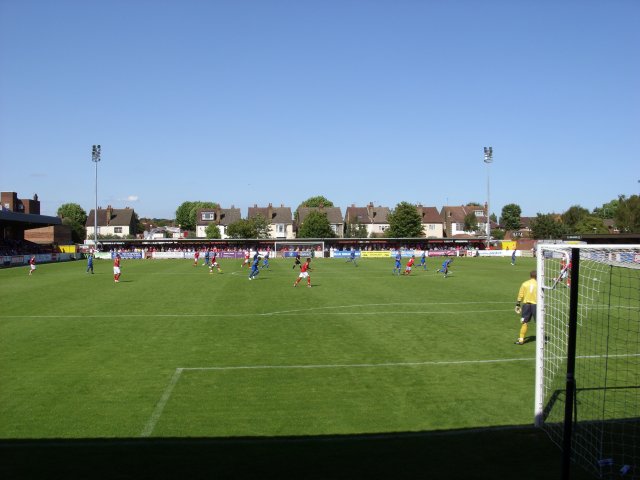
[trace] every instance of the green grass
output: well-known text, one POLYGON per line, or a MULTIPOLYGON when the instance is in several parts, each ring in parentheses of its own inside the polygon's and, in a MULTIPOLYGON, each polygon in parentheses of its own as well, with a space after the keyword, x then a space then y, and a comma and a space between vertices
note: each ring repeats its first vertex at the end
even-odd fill
POLYGON ((338 259, 314 259, 311 288, 291 288, 297 275, 290 261, 277 259, 252 282, 238 260, 221 260, 222 275, 184 260, 123 260, 121 283, 114 284, 109 261, 95 261, 96 275, 85 274, 85 262, 43 265, 29 278, 26 268, 0 270, 0 439, 15 441, 34 439, 92 439, 264 437, 308 437, 342 435, 391 434, 526 425, 533 423, 534 342, 514 346, 520 323, 512 310, 519 286, 534 266, 534 259, 522 259, 513 267, 508 259, 460 258, 454 261, 450 278, 434 273, 440 262, 431 259, 428 272, 415 267, 411 277, 392 276, 393 260, 362 259, 357 267, 338 259))
POLYGON ((165 436, 309 435, 390 432, 527 424, 532 422, 534 342, 522 348, 512 345, 519 326, 512 309, 517 289, 534 261, 522 261, 516 268, 502 260, 457 258, 450 278, 435 273, 436 263, 432 260, 430 272, 416 269, 410 278, 391 275, 392 260, 362 260, 357 268, 341 260, 315 259, 311 287, 291 288, 297 274, 289 261, 276 260, 252 282, 236 260, 222 261, 223 274, 209 274, 205 267, 192 267, 189 261, 124 261, 121 283, 114 284, 109 261, 97 262, 95 275, 86 275, 83 262, 43 265, 30 278, 24 269, 1 270, 3 312, 0 318, 2 380, 0 438, 49 438, 134 437, 144 435, 165 436), (163 395, 169 395, 161 411, 156 408, 163 395))

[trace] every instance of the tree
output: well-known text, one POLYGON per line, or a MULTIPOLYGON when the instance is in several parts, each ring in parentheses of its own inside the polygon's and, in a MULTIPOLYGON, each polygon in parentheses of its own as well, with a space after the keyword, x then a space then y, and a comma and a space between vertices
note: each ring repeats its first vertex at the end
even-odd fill
POLYGON ((262 239, 270 238, 270 231, 269 224, 266 219, 266 218, 259 214, 258 214, 250 220, 252 224, 253 231, 255 235, 255 238, 262 239))
POLYGON ((345 225, 345 229, 344 238, 365 238, 368 236, 367 231, 367 227, 363 224, 357 220, 353 220, 345 225))
POLYGON ((501 219, 500 223, 502 227, 506 230, 519 230, 521 225, 521 209, 519 205, 511 203, 506 205, 502 208, 501 219))
POLYGON ((207 226, 205 230, 205 234, 207 239, 219 239, 221 238, 221 234, 219 228, 216 224, 212 222, 207 226))
POLYGON ((619 205, 620 199, 616 199, 602 205, 602 207, 596 207, 592 213, 597 216, 604 219, 611 219, 615 218, 617 210, 619 205))
POLYGON ((603 219, 598 217, 594 215, 589 215, 582 218, 579 222, 574 228, 572 233, 585 234, 603 234, 608 233, 608 229, 604 224, 603 219))
POLYGON ((137 213, 134 212, 133 215, 134 217, 135 231, 131 233, 135 236, 136 235, 144 232, 145 230, 145 226, 144 224, 139 217, 137 213))
POLYGON ((578 205, 575 205, 570 207, 567 211, 563 213, 561 217, 562 221, 566 228, 569 233, 573 233, 576 227, 585 217, 589 216, 589 211, 585 208, 578 205))
POLYGON ((310 197, 302 202, 298 207, 294 213, 294 218, 297 222, 298 218, 298 209, 301 207, 334 207, 334 203, 323 196, 319 195, 319 196, 310 197))
POLYGON ((207 208, 214 209, 218 207, 218 204, 214 202, 192 201, 185 201, 176 209, 176 223, 186 230, 195 230, 197 221, 197 210, 207 208))
POLYGON ((626 198, 623 194, 619 198, 619 204, 614 218, 616 225, 621 232, 628 233, 640 233, 640 196, 636 195, 626 198))
POLYGON ((299 227, 297 235, 298 238, 332 238, 336 236, 325 213, 318 211, 311 211, 306 217, 304 221, 299 227))
POLYGON ((236 239, 253 238, 253 233, 252 226, 250 221, 246 219, 242 219, 230 224, 227 228, 227 235, 231 238, 236 239))
POLYGON ((465 232, 476 232, 478 228, 478 222, 475 213, 471 212, 464 217, 464 221, 463 226, 465 232))
POLYGON ((78 203, 68 203, 60 206, 57 211, 57 215, 62 219, 62 224, 70 226, 72 233, 72 240, 77 243, 83 243, 86 236, 86 229, 85 227, 87 219, 87 214, 78 203))
POLYGON ((260 215, 257 215, 250 219, 241 219, 229 225, 227 229, 227 234, 230 238, 239 239, 260 239, 269 238, 269 226, 265 218, 260 215))
POLYGON ((561 238, 565 231, 563 224, 559 219, 558 215, 554 214, 544 214, 538 213, 536 218, 532 219, 530 227, 534 239, 557 239, 561 238))
POLYGON ((321 196, 317 196, 311 197, 301 203, 298 207, 334 207, 333 202, 329 200, 325 197, 320 195, 321 196))
POLYGON ((421 218, 415 205, 404 201, 399 203, 393 211, 388 217, 389 227, 385 232, 385 237, 398 238, 413 238, 423 236, 421 218))
POLYGON ((505 230, 499 228, 497 229, 492 229, 491 231, 491 235, 492 239, 499 240, 503 240, 505 236, 505 230))

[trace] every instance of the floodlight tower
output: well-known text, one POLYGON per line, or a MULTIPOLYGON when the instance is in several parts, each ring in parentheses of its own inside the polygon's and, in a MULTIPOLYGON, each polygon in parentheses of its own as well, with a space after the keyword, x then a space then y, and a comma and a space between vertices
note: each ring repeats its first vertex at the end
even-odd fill
POLYGON ((94 251, 98 250, 97 249, 97 225, 98 203, 98 193, 98 164, 101 159, 101 145, 92 145, 92 160, 95 164, 95 198, 94 221, 94 251))
POLYGON ((486 225, 487 245, 487 249, 490 248, 490 238, 491 233, 490 222, 490 182, 489 167, 493 160, 493 151, 491 146, 487 147, 484 147, 484 161, 487 166, 487 207, 486 218, 487 222, 486 225))

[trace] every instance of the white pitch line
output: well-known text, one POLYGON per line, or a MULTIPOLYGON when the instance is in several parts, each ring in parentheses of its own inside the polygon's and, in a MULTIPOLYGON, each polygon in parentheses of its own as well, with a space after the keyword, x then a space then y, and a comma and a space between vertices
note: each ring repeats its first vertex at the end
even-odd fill
POLYGON ((146 318, 152 317, 157 318, 165 317, 170 318, 214 318, 237 317, 243 318, 254 317, 285 316, 364 316, 387 315, 418 315, 429 314, 452 315, 492 313, 503 312, 511 312, 513 309, 501 309, 499 310, 479 310, 457 311, 386 311, 364 312, 333 312, 321 313, 310 310, 297 310, 278 312, 254 313, 203 314, 126 314, 74 315, 12 315, 0 316, 0 319, 7 318, 27 318, 31 319, 46 318, 146 318))
POLYGON ((171 395, 174 388, 181 376, 183 369, 181 368, 177 368, 174 373, 170 381, 157 404, 154 411, 140 436, 143 437, 148 437, 153 431, 171 395))
POLYGON ((448 305, 480 305, 503 304, 510 304, 514 302, 440 302, 436 303, 390 303, 343 305, 329 306, 261 313, 239 313, 217 314, 194 314, 160 313, 120 314, 107 314, 89 315, 85 314, 73 315, 0 315, 0 318, 131 318, 166 317, 170 318, 177 317, 183 318, 234 317, 245 317, 285 315, 363 315, 396 314, 400 315, 407 314, 448 314, 487 313, 504 312, 509 310, 451 311, 415 311, 409 312, 397 311, 355 312, 317 313, 318 310, 327 310, 372 307, 397 306, 425 306, 448 305))
POLYGON ((508 363, 513 362, 532 361, 536 359, 532 357, 530 358, 518 358, 477 360, 437 361, 413 362, 366 363, 358 364, 332 364, 298 365, 264 365, 242 366, 212 367, 182 367, 181 370, 186 371, 222 371, 245 370, 295 369, 327 369, 350 368, 373 368, 396 367, 428 366, 479 364, 508 363))

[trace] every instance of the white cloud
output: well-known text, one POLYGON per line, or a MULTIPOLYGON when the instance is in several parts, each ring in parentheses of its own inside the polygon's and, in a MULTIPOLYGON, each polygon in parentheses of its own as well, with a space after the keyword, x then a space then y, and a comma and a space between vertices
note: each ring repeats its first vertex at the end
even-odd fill
POLYGON ((126 197, 126 200, 130 202, 137 202, 139 199, 140 198, 136 195, 130 195, 126 197))

